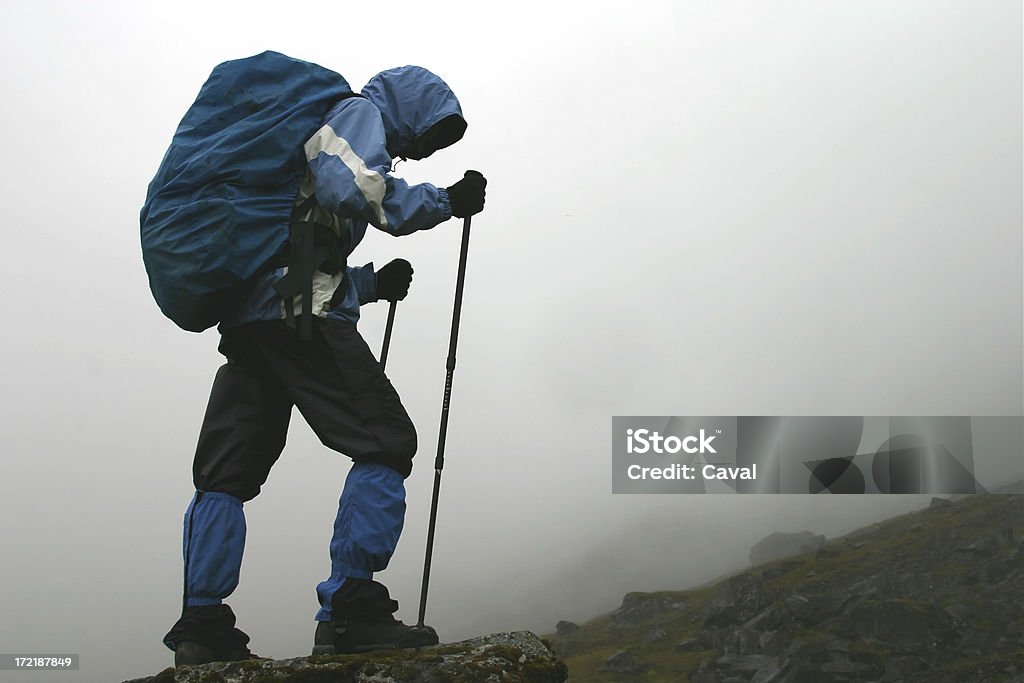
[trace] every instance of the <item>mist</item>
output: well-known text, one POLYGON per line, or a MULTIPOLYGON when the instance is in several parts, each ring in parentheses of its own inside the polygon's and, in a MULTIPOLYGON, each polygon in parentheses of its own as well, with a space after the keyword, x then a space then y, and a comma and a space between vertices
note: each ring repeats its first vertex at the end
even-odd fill
MULTIPOLYGON (((582 621, 615 608, 627 591, 689 588, 745 566, 750 546, 772 531, 810 531, 831 537, 928 504, 922 496, 612 495, 611 418, 615 415, 1021 415, 1024 411, 1021 5, 1014 2, 738 2, 528 3, 499 8, 465 2, 354 7, 328 3, 83 3, 15 0, 0 7, 3 87, 1 191, 6 236, 2 438, 6 463, 0 523, 5 562, 0 563, 0 652, 81 654, 81 670, 59 674, 62 681, 111 681, 153 674, 173 662, 161 639, 181 611, 181 520, 192 493, 191 462, 213 375, 221 363, 215 330, 188 335, 163 318, 151 297, 138 242, 138 210, 175 127, 215 63, 272 49, 335 69, 357 89, 380 70, 411 62, 441 74, 460 99, 470 127, 462 142, 421 162, 399 163, 395 174, 445 187, 473 168, 488 176, 486 209, 474 217, 427 615, 444 642, 499 630, 552 631, 558 618, 582 621)), ((228 600, 255 653, 280 658, 309 654, 317 605, 313 587, 329 573, 328 542, 349 459, 324 448, 296 413, 284 453, 259 497, 245 505, 248 533, 240 586, 228 600)), ((399 305, 387 370, 419 432, 420 450, 409 481, 407 526, 384 581, 408 623, 416 619, 461 226, 456 220, 399 240, 372 230, 350 258, 353 265, 407 258, 416 270, 409 297, 399 305)), ((360 332, 378 350, 387 306, 364 306, 360 332)), ((4 681, 40 681, 34 673, 4 672, 4 681)))

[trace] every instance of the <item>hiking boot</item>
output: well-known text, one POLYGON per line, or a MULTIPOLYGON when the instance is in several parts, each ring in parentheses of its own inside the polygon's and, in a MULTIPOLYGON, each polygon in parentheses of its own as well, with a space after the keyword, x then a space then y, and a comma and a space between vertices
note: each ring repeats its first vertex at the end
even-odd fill
POLYGON ((429 626, 420 627, 407 625, 400 621, 393 620, 363 621, 348 620, 340 622, 319 622, 314 635, 313 655, 355 654, 376 650, 418 648, 438 644, 439 640, 435 630, 429 626))
POLYGON ((183 610, 182 615, 162 641, 167 647, 175 652, 175 666, 184 666, 202 664, 218 661, 236 661, 261 658, 251 653, 247 646, 250 640, 248 635, 235 627, 235 615, 226 604, 188 607, 183 610))
POLYGON ((265 659, 250 652, 247 647, 225 652, 216 652, 212 649, 199 643, 186 641, 176 645, 174 660, 174 667, 195 665, 226 661, 238 661, 256 659, 265 659))
POLYGON ((320 622, 315 633, 313 654, 326 655, 360 653, 374 650, 415 648, 435 645, 440 641, 434 629, 428 626, 409 626, 395 619, 393 615, 398 609, 398 602, 391 599, 387 588, 378 582, 368 579, 347 577, 331 598, 333 621, 320 622))

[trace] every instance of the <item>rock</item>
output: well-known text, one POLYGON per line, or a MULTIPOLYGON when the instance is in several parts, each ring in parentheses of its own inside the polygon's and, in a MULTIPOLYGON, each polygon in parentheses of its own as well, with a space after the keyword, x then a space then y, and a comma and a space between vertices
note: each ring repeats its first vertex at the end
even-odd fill
POLYGON ((616 623, 632 625, 656 615, 675 610, 674 606, 679 604, 674 597, 663 595, 639 592, 632 592, 625 595, 621 606, 610 614, 616 623))
POLYGON ((773 661, 772 657, 761 655, 725 655, 713 661, 716 669, 726 674, 745 673, 749 677, 773 661))
POLYGON ((774 656, 781 655, 786 645, 786 641, 777 630, 771 630, 760 634, 758 641, 758 645, 760 653, 774 656))
POLYGON ((787 614, 788 614, 797 621, 809 624, 813 624, 815 620, 820 621, 817 614, 812 605, 810 599, 802 595, 794 594, 785 598, 783 602, 783 606, 787 614))
POLYGON ((946 606, 946 610, 954 620, 954 624, 964 624, 968 623, 969 619, 972 615, 972 611, 963 602, 959 602, 946 606))
POLYGON ((805 642, 800 639, 793 639, 787 646, 783 653, 784 656, 789 657, 793 656, 803 648, 805 647, 805 642))
POLYGON ((706 641, 699 637, 694 638, 689 638, 676 645, 676 652, 696 652, 708 649, 709 645, 706 641))
POLYGON ((785 561, 767 568, 762 571, 761 578, 765 580, 769 580, 780 577, 790 572, 803 564, 799 561, 785 561))
POLYGON ((744 627, 750 629, 761 632, 777 629, 785 616, 781 611, 773 607, 769 607, 752 618, 743 624, 744 627))
POLYGON ((711 627, 738 625, 756 616, 767 604, 768 600, 765 594, 760 579, 751 574, 747 573, 730 578, 712 600, 705 612, 702 626, 706 628, 711 627))
POLYGON ((883 656, 875 651, 870 651, 863 649, 859 649, 864 647, 863 643, 858 643, 858 649, 851 649, 847 652, 846 658, 853 662, 867 666, 870 673, 870 677, 876 678, 882 675, 885 671, 885 662, 889 655, 883 656))
POLYGON ((665 629, 659 626, 654 629, 642 638, 643 642, 651 643, 652 642, 660 642, 668 639, 669 635, 665 629))
POLYGON ((934 497, 930 500, 929 508, 931 510, 948 508, 953 505, 952 501, 944 498, 934 497))
POLYGON ((697 670, 690 674, 690 683, 721 683, 721 678, 717 676, 709 660, 702 661, 697 670))
POLYGON ((787 671, 786 662, 776 659, 771 659, 758 670, 750 681, 750 683, 781 683, 785 680, 787 671))
POLYGON ((1009 560, 1005 561, 994 561, 987 564, 984 569, 984 573, 985 581, 989 584, 997 584, 1001 582, 1016 569, 1019 569, 1019 565, 1009 560))
POLYGON ((729 634, 723 645, 724 652, 727 654, 747 655, 752 654, 760 654, 760 638, 761 634, 755 630, 743 627, 740 627, 729 634))
POLYGON ((977 540, 969 544, 954 548, 954 552, 963 552, 972 554, 978 557, 985 558, 993 556, 998 551, 998 544, 996 538, 989 536, 977 540))
POLYGON ((824 545, 826 538, 822 535, 816 535, 805 531, 796 533, 788 533, 776 532, 766 537, 752 547, 749 555, 750 563, 754 566, 814 550, 824 545))
POLYGON ((894 572, 889 569, 884 570, 865 579, 850 585, 850 593, 864 599, 902 598, 909 594, 907 587, 908 580, 896 576, 894 572))
POLYGON ((862 664, 846 660, 838 660, 819 664, 819 669, 825 674, 829 675, 833 679, 841 677, 841 680, 848 680, 869 675, 872 671, 872 667, 866 664, 862 664))
POLYGON ((556 624, 556 631, 557 635, 568 635, 580 630, 580 626, 574 622, 562 620, 556 624))
POLYGON ((996 531, 992 535, 992 537, 998 547, 1002 548, 1008 546, 1013 545, 1015 541, 1015 533, 1013 527, 1006 527, 996 531))
POLYGON ((844 613, 838 620, 841 631, 858 638, 870 639, 897 646, 911 652, 929 652, 946 645, 957 637, 952 616, 936 605, 905 599, 890 600, 860 600, 844 613))
POLYGON ((879 680, 888 682, 897 683, 907 680, 913 675, 928 670, 929 666, 923 658, 915 656, 897 656, 886 659, 885 664, 885 675, 879 680))
POLYGON ((854 597, 854 593, 836 592, 819 595, 805 596, 794 594, 784 599, 783 606, 787 614, 804 626, 813 626, 833 617, 841 612, 845 605, 849 603, 854 597))
MULTIPOLYGON (((814 642, 796 642, 781 656, 758 658, 746 658, 745 662, 750 666, 762 664, 749 679, 750 683, 809 683, 851 681, 874 681, 885 672, 880 657, 873 654, 857 650, 851 650, 851 643, 833 636, 827 636, 814 642)), ((725 675, 733 670, 725 666, 737 667, 720 659, 715 662, 716 672, 725 675)))
POLYGON ((629 650, 620 650, 607 659, 599 669, 601 671, 624 674, 639 674, 646 670, 647 666, 637 661, 629 650))
POLYGON ((434 681, 495 680, 520 683, 563 683, 568 677, 567 669, 537 636, 527 631, 495 634, 451 644, 429 647, 421 650, 379 651, 365 654, 217 663, 168 669, 152 677, 132 680, 125 683, 203 683, 210 680, 219 683, 297 683, 314 680, 318 683, 407 683, 434 681))

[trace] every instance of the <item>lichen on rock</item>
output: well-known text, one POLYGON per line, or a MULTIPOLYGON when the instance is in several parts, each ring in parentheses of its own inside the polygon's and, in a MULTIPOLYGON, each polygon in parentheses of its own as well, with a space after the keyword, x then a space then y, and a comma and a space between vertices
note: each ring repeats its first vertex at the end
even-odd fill
POLYGON ((493 634, 460 642, 412 650, 394 650, 373 652, 364 654, 237 662, 223 662, 165 670, 154 676, 125 683, 466 683, 563 683, 567 677, 566 667, 539 637, 529 631, 493 634))

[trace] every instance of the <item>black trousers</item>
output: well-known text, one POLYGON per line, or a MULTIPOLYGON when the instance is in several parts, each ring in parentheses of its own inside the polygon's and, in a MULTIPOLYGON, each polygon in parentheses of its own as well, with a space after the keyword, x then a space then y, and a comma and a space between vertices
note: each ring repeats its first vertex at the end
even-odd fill
POLYGON ((216 374, 192 467, 196 490, 224 492, 245 501, 255 498, 284 447, 293 404, 324 445, 359 462, 374 462, 388 466, 408 478, 417 446, 415 429, 398 395, 354 325, 329 318, 314 319, 312 339, 304 340, 282 320, 254 322, 227 330, 222 336, 220 350, 229 360, 216 374))
MULTIPOLYGON (((324 445, 359 462, 374 462, 392 468, 405 478, 410 474, 417 443, 415 429, 396 392, 354 325, 330 319, 315 319, 312 338, 304 341, 283 321, 256 322, 228 330, 222 336, 220 349, 229 361, 217 371, 193 463, 193 479, 197 491, 226 493, 245 502, 257 496, 284 447, 292 406, 297 408, 324 445)), ((188 641, 203 643, 222 655, 242 651, 250 638, 234 626, 235 616, 226 604, 183 607, 183 613, 163 640, 173 651, 177 643, 188 641)), ((354 581, 333 600, 337 613, 354 614, 360 610, 389 615, 395 608, 384 587, 371 581, 354 581)), ((189 541, 186 557, 196 550, 189 541)), ((186 586, 188 582, 188 562, 186 558, 186 586)))

